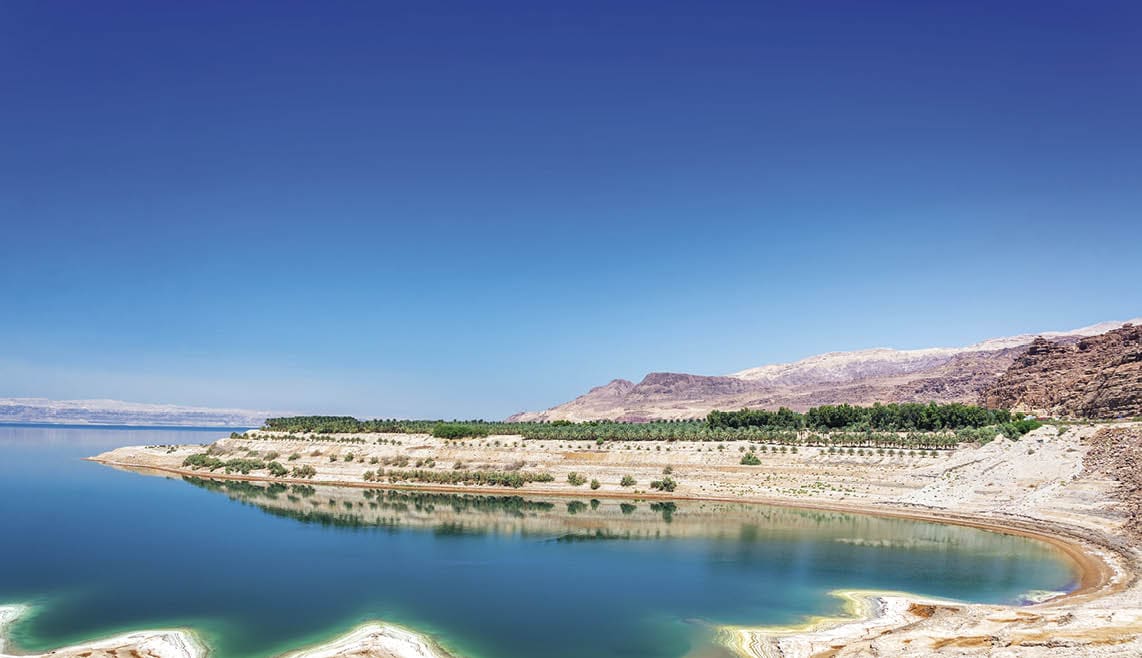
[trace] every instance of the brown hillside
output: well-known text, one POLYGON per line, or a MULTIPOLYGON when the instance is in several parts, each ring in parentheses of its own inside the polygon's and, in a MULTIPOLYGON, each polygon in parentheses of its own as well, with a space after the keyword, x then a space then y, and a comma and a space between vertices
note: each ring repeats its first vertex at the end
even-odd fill
POLYGON ((1096 418, 1116 418, 1142 415, 1142 326, 1128 324, 1122 328, 1067 344, 1040 339, 1035 340, 1001 377, 981 395, 980 402, 988 406, 1010 408, 1042 415, 1096 418))

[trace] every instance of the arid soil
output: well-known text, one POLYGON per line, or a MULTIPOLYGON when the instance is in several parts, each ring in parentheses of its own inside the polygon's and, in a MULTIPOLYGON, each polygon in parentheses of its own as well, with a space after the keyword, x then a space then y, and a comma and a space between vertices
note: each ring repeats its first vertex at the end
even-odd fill
MULTIPOLYGON (((434 460, 433 469, 449 470, 459 461, 464 468, 509 468, 553 474, 556 480, 519 489, 402 485, 433 490, 552 495, 667 497, 790 504, 803 507, 901 515, 986 527, 1038 537, 1071 554, 1082 573, 1080 589, 1068 596, 1022 607, 970 605, 883 593, 844 593, 859 621, 823 620, 795 629, 725 628, 725 643, 744 656, 892 656, 896 655, 1015 656, 1142 656, 1142 591, 1137 578, 1141 556, 1137 540, 1139 423, 1120 424, 1046 426, 1016 441, 998 439, 982 446, 965 446, 936 455, 829 454, 825 449, 802 447, 795 453, 758 450, 761 466, 739 465, 744 443, 643 442, 598 446, 504 436, 451 443, 423 435, 333 436, 324 441, 291 439, 259 432, 248 438, 222 440, 215 444, 218 455, 240 457, 277 452, 284 465, 311 464, 318 472, 312 479, 270 478, 265 472, 213 476, 237 479, 369 486, 362 474, 397 459, 434 460), (668 494, 649 490, 648 485, 670 467, 678 489, 668 494), (566 476, 573 471, 601 483, 597 490, 569 484, 566 476), (619 484, 625 474, 636 480, 630 488, 619 484)), ((182 468, 182 461, 203 446, 120 448, 95 459, 116 466, 201 476, 212 474, 182 468)))

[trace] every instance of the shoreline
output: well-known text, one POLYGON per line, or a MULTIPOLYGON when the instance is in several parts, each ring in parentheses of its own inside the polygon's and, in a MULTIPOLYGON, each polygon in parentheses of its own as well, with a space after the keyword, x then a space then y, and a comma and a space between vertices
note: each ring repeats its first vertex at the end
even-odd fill
POLYGON ((443 648, 429 636, 398 624, 375 621, 366 621, 357 625, 345 633, 335 636, 330 639, 279 654, 276 658, 334 658, 351 654, 364 654, 378 658, 457 658, 443 648))
MULTIPOLYGON (((11 627, 34 609, 31 605, 18 604, 0 604, 0 658, 117 658, 120 651, 128 651, 131 656, 153 658, 209 658, 214 652, 193 628, 147 629, 123 632, 37 653, 15 653, 10 651, 8 634, 11 627)), ((374 658, 458 658, 445 650, 430 637, 400 625, 374 620, 358 624, 348 631, 311 645, 277 654, 277 658, 333 658, 363 653, 374 658)))
POLYGON ((800 624, 785 626, 743 626, 727 625, 719 627, 718 637, 722 645, 736 654, 744 656, 779 656, 786 658, 815 656, 837 643, 847 643, 877 631, 886 631, 907 625, 917 616, 912 610, 964 604, 955 601, 886 590, 833 590, 827 594, 844 602, 844 613, 832 616, 814 616, 800 624))
MULTIPOLYGON (((553 442, 518 443, 514 437, 496 437, 479 444, 455 444, 416 434, 365 444, 314 443, 270 436, 244 440, 232 438, 216 441, 223 455, 262 452, 291 453, 319 469, 319 479, 194 470, 181 464, 184 458, 201 450, 201 446, 124 447, 87 460, 143 475, 223 481, 469 495, 641 501, 685 501, 760 505, 907 520, 973 528, 1042 542, 1067 563, 1073 576, 1069 591, 1044 593, 1013 604, 967 603, 902 592, 867 590, 829 592, 845 602, 843 612, 784 627, 713 625, 717 644, 743 658, 882 655, 991 655, 994 648, 1007 647, 1002 654, 1049 658, 1061 646, 1093 656, 1114 656, 1121 647, 1142 648, 1142 553, 1137 542, 1123 530, 1115 477, 1088 469, 1084 461, 1097 428, 1077 427, 1061 432, 1048 426, 1017 441, 999 439, 982 446, 961 446, 941 460, 830 455, 819 449, 768 457, 762 470, 739 465, 734 443, 716 452, 708 445, 664 444, 662 452, 643 442, 636 450, 583 450, 553 442), (527 462, 557 476, 554 483, 531 483, 518 488, 413 482, 383 483, 358 479, 369 465, 402 455, 458 464, 483 464, 482 469, 527 462), (653 479, 667 467, 682 471, 676 492, 618 488, 619 477, 632 473, 641 484, 653 479), (599 490, 565 485, 560 478, 573 471, 604 482, 599 490)), ((320 645, 316 654, 290 652, 287 658, 340 658, 320 645)), ((1138 431, 1134 422, 1125 431, 1138 431)))
POLYGON ((210 651, 207 645, 192 628, 147 629, 123 632, 107 637, 87 641, 38 653, 13 653, 9 644, 9 631, 12 626, 33 610, 33 606, 25 604, 0 604, 0 658, 90 658, 115 657, 120 650, 128 649, 135 655, 144 654, 152 658, 208 658, 210 651))
MULTIPOLYGON (((1053 522, 1012 517, 979 516, 915 506, 885 504, 839 504, 832 501, 792 500, 782 498, 675 495, 668 493, 654 493, 624 494, 620 492, 594 492, 587 494, 579 492, 555 491, 525 486, 518 488, 407 484, 385 484, 343 481, 315 481, 296 478, 217 473, 162 466, 141 466, 87 456, 86 460, 134 472, 155 471, 166 474, 214 480, 326 486, 379 490, 414 491, 491 496, 526 495, 584 499, 652 500, 738 503, 869 515, 961 526, 1036 540, 1048 544, 1066 556, 1076 574, 1076 586, 1073 590, 1034 605, 1045 605, 1066 600, 1110 593, 1116 589, 1102 591, 1112 585, 1118 572, 1104 556, 1104 551, 1110 551, 1120 559, 1130 559, 1120 549, 1104 538, 1078 528, 1068 528, 1053 522)), ((1122 589, 1130 583, 1120 583, 1122 589)))

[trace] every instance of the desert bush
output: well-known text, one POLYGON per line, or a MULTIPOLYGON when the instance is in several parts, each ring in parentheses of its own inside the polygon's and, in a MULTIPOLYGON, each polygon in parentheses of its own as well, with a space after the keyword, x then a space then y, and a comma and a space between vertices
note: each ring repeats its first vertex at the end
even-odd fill
POLYGON ((316 474, 316 470, 313 466, 307 465, 303 465, 299 466, 295 466, 291 472, 291 476, 297 478, 313 478, 316 474))

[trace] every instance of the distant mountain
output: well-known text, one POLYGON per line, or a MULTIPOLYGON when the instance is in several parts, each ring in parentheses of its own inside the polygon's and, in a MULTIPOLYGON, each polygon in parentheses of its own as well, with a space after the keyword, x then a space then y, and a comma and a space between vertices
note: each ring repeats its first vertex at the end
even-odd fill
MULTIPOLYGON (((822 354, 794 362, 754 367, 720 377, 674 373, 650 373, 638 384, 618 378, 569 402, 540 412, 522 412, 508 419, 526 421, 565 419, 575 421, 613 419, 633 421, 701 417, 712 409, 789 407, 799 411, 818 404, 893 402, 978 402, 981 394, 1002 377, 1035 339, 1052 339, 1061 345, 1073 344, 1084 337, 1103 334, 1128 324, 1123 322, 1105 322, 1078 329, 994 338, 963 347, 900 350, 884 348, 822 354)), ((1128 322, 1142 324, 1142 317, 1128 322)))
POLYGON ((14 422, 105 425, 153 425, 223 427, 260 427, 266 417, 281 415, 275 412, 235 409, 223 409, 156 404, 135 403, 112 400, 73 400, 61 401, 38 398, 0 398, 0 422, 14 422))

